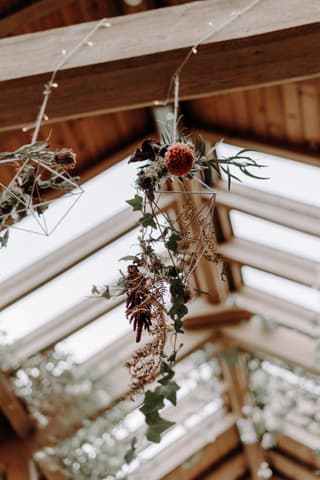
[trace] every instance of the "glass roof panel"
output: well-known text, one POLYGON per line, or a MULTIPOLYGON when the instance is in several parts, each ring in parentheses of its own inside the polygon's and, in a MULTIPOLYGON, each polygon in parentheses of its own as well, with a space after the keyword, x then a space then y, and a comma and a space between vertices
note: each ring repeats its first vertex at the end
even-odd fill
POLYGON ((320 303, 319 292, 315 289, 306 286, 292 281, 248 266, 241 267, 241 270, 245 285, 258 289, 275 296, 310 309, 320 313, 320 303))
POLYGON ((304 233, 252 216, 236 210, 231 210, 230 215, 233 229, 235 236, 262 244, 270 247, 275 248, 320 262, 320 239, 304 233))
POLYGON ((104 285, 118 279, 117 271, 123 266, 117 260, 124 255, 135 253, 136 231, 135 229, 119 239, 78 264, 64 273, 2 311, 0 315, 0 329, 6 331, 8 343, 14 341, 32 331, 90 295, 92 284, 104 285))
POLYGON ((125 315, 125 308, 124 304, 120 305, 75 333, 68 337, 56 346, 72 354, 73 359, 78 363, 84 362, 90 357, 130 331, 131 327, 125 315))
MULTIPOLYGON (((251 186, 256 189, 275 194, 316 206, 320 206, 319 183, 320 185, 320 169, 314 166, 273 155, 254 151, 247 153, 249 157, 255 159, 258 163, 267 165, 267 168, 255 169, 251 169, 252 173, 259 176, 269 177, 269 180, 259 180, 243 175, 234 167, 230 167, 230 171, 240 178, 245 185, 251 186)), ((219 158, 232 156, 244 148, 224 143, 222 143, 216 148, 219 158)))

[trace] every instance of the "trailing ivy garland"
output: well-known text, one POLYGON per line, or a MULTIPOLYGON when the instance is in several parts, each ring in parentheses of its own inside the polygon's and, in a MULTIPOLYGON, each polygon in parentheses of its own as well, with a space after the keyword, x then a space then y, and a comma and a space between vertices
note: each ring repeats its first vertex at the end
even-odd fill
POLYGON ((187 304, 192 297, 193 291, 190 285, 190 279, 198 265, 200 258, 216 262, 220 261, 214 237, 212 218, 202 210, 198 211, 186 184, 190 181, 196 181, 206 187, 204 181, 213 170, 220 176, 224 174, 227 178, 229 188, 232 179, 240 180, 231 172, 230 167, 235 167, 244 174, 256 178, 262 178, 252 173, 251 169, 264 167, 248 156, 250 150, 242 150, 233 157, 219 159, 216 155, 216 145, 206 151, 206 143, 199 137, 194 141, 185 136, 180 136, 175 142, 170 144, 171 135, 165 133, 161 143, 152 139, 145 140, 140 148, 131 155, 129 162, 144 162, 138 169, 136 180, 136 195, 127 201, 134 211, 140 213, 138 241, 138 249, 137 254, 120 259, 129 262, 125 273, 120 271, 121 275, 117 283, 111 286, 93 287, 93 293, 108 299, 122 294, 126 294, 126 315, 135 332, 136 342, 140 343, 144 330, 148 333, 150 340, 136 351, 127 365, 132 379, 130 395, 144 391, 144 398, 140 411, 144 415, 147 426, 147 439, 153 442, 160 442, 162 433, 172 426, 173 422, 164 419, 160 414, 167 400, 175 405, 179 386, 174 379, 175 374, 174 367, 182 344, 178 344, 178 334, 183 333, 183 320, 188 312, 187 304), (159 198, 162 192, 172 190, 173 183, 179 187, 184 198, 181 211, 173 218, 159 207, 159 198), (193 239, 192 230, 195 223, 197 227, 197 236, 193 239), (153 388, 145 389, 149 384, 153 384, 153 388), (166 299, 170 297, 169 306, 166 299))

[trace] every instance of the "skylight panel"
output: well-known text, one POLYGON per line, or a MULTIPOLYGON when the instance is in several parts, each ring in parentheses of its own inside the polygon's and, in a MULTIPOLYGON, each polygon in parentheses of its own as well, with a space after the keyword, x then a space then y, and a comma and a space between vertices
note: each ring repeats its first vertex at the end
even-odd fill
POLYGON ((260 243, 269 247, 275 248, 313 260, 320 263, 320 239, 312 236, 253 216, 235 210, 231 210, 230 215, 233 229, 235 236, 248 240, 260 243))
POLYGON ((109 345, 131 330, 129 323, 125 315, 125 307, 123 303, 121 305, 113 309, 96 320, 62 341, 57 346, 67 352, 72 354, 73 359, 78 363, 83 363, 96 353, 109 345))
MULTIPOLYGON (((277 156, 259 152, 251 151, 246 154, 258 162, 258 163, 267 165, 267 168, 261 168, 251 169, 251 172, 259 176, 269 177, 269 180, 259 180, 243 175, 234 167, 230 166, 230 171, 240 178, 245 185, 251 186, 255 189, 283 196, 298 201, 317 206, 320 206, 319 183, 320 185, 320 169, 316 167, 277 156)), ((229 157, 243 149, 237 146, 221 143, 217 148, 218 158, 229 157)))
POLYGON ((281 277, 250 267, 245 266, 241 269, 245 285, 261 290, 267 293, 284 299, 290 302, 297 304, 315 311, 316 312, 320 312, 320 296, 317 290, 281 277))
POLYGON ((136 253, 136 239, 137 231, 133 230, 108 246, 86 259, 67 271, 1 312, 0 317, 0 329, 6 331, 8 342, 14 341, 24 336, 82 300, 91 295, 92 283, 104 285, 118 279, 117 271, 126 264, 117 260, 124 255, 136 253))
MULTIPOLYGON (((61 224, 49 237, 28 233, 17 229, 10 232, 10 240, 7 247, 0 250, 0 282, 65 244, 83 234, 127 207, 125 200, 131 197, 134 190, 133 183, 136 166, 131 164, 125 159, 82 185, 84 193, 61 224)), ((50 218, 62 216, 71 198, 62 197, 51 204, 45 214, 50 224, 50 218)), ((28 216, 17 225, 27 229, 30 222, 28 216)))

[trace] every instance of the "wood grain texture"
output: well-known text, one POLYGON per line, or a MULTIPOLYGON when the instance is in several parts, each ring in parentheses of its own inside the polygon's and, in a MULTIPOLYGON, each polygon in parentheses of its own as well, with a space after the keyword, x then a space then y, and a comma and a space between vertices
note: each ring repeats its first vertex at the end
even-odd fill
MULTIPOLYGON (((165 99, 170 77, 192 46, 210 28, 203 19, 211 19, 214 31, 229 18, 234 10, 238 10, 248 3, 244 0, 238 1, 208 0, 113 18, 110 29, 101 28, 92 39, 94 45, 90 48, 85 47, 64 66, 58 77, 59 92, 52 95, 49 115, 52 121, 150 105, 155 99, 165 99)), ((292 0, 290 9, 282 2, 268 0, 255 7, 206 41, 185 67, 182 76, 181 98, 193 98, 209 95, 216 92, 286 81, 292 78, 312 77, 319 74, 317 46, 320 40, 318 1, 312 0, 308 1, 308 9, 303 8, 299 0, 292 0), (278 14, 274 16, 275 7, 278 14)), ((75 45, 93 26, 93 22, 0 40, 0 47, 4 65, 0 73, 1 90, 0 99, 0 129, 12 129, 33 121, 37 112, 43 86, 52 70, 61 58, 61 50, 75 45)))

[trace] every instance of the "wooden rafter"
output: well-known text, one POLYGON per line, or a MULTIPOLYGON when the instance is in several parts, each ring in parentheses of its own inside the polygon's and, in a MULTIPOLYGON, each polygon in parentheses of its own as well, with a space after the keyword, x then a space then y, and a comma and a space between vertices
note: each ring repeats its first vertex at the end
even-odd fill
MULTIPOLYGON (((114 18, 110 29, 101 29, 95 34, 93 48, 83 48, 60 72, 60 93, 55 95, 50 104, 50 116, 52 121, 150 105, 157 99, 165 99, 170 78, 189 50, 205 32, 216 30, 230 18, 234 10, 244 6, 249 2, 226 2, 222 0, 207 0, 114 18), (207 24, 208 18, 212 23, 212 28, 207 24)), ((217 92, 314 76, 319 74, 318 60, 319 28, 320 17, 317 0, 308 2, 308 9, 304 8, 299 0, 291 0, 290 10, 284 2, 271 1, 261 2, 244 15, 205 42, 198 52, 184 68, 181 98, 196 98, 217 92)), ((7 130, 19 127, 34 120, 43 88, 49 74, 61 58, 61 49, 71 49, 92 27, 92 22, 78 25, 1 40, 0 47, 3 66, 0 73, 1 90, 0 99, 0 130, 7 130)))
POLYGON ((233 345, 250 352, 256 353, 268 357, 275 357, 289 364, 299 366, 312 374, 319 375, 320 371, 318 366, 314 363, 315 348, 315 344, 314 340, 290 329, 281 327, 273 329, 265 329, 259 319, 253 318, 250 322, 246 322, 236 326, 229 326, 222 329, 221 332, 224 339, 233 345), (285 350, 284 345, 288 347, 285 350))
POLYGON ((309 205, 286 198, 282 196, 263 192, 252 188, 233 183, 231 191, 227 191, 227 187, 222 181, 216 189, 217 196, 216 201, 216 205, 225 207, 229 210, 235 209, 253 216, 257 217, 315 236, 320 236, 320 209, 312 205, 309 205))
POLYGON ((219 246, 219 250, 223 258, 229 262, 234 262, 243 265, 247 265, 288 279, 312 287, 317 282, 317 269, 313 261, 308 259, 281 251, 274 248, 266 247, 251 241, 236 238, 228 242, 224 243, 219 246))
MULTIPOLYGON (((237 358, 237 362, 231 366, 227 360, 222 357, 221 360, 222 371, 225 379, 229 385, 229 394, 231 407, 238 420, 244 418, 243 407, 247 405, 251 405, 251 397, 249 391, 249 382, 247 370, 241 357, 237 358)), ((257 435, 254 441, 253 439, 249 442, 242 441, 244 450, 252 480, 259 480, 259 475, 258 473, 259 467, 264 460, 264 452, 259 441, 258 436, 257 435)), ((239 426, 240 439, 241 437, 241 430, 239 426)), ((222 344, 222 349, 226 346, 222 344)))

